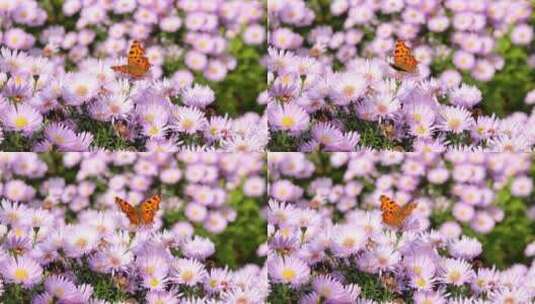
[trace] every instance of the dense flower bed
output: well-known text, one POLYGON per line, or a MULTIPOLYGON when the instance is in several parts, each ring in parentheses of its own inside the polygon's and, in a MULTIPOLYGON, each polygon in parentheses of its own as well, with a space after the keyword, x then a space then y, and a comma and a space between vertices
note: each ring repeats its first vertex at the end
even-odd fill
POLYGON ((465 145, 469 148, 483 147, 493 151, 528 151, 533 147, 532 136, 511 125, 532 125, 532 111, 535 77, 535 56, 533 48, 533 7, 529 1, 432 1, 349 1, 295 0, 291 1, 270 1, 268 8, 270 24, 268 66, 270 70, 270 105, 268 109, 270 129, 274 133, 270 149, 276 151, 306 151, 319 148, 332 151, 354 150, 357 144, 383 149, 396 147, 410 151, 419 149, 423 138, 426 144, 439 147, 465 145), (397 39, 406 40, 419 64, 416 75, 396 72, 387 65, 392 62, 394 44, 397 39), (421 120, 411 117, 417 105, 421 120), (454 117, 457 130, 453 130, 450 120, 454 117), (465 133, 460 138, 451 134, 465 133))
POLYGON ((481 91, 476 87, 459 83, 460 79, 450 75, 442 79, 427 78, 398 73, 384 61, 356 59, 348 63, 345 70, 336 72, 316 58, 305 55, 301 56, 288 52, 271 49, 268 64, 273 75, 269 91, 271 100, 267 108, 268 123, 272 134, 271 151, 298 151, 309 152, 315 150, 340 151, 353 151, 362 146, 407 150, 440 152, 449 149, 482 149, 486 151, 530 151, 535 143, 533 128, 524 128, 535 123, 535 116, 518 113, 502 119, 492 115, 477 115, 477 107, 482 101, 481 91))
POLYGON ((48 0, 42 1, 25 0, 5 3, 0 9, 3 14, 0 86, 0 150, 39 151, 54 149, 65 151, 85 151, 98 148, 117 150, 131 149, 144 150, 176 151, 190 148, 251 151, 263 151, 267 138, 267 127, 262 118, 263 107, 257 100, 265 87, 265 71, 260 62, 261 57, 265 51, 265 7, 261 1, 251 0, 216 1, 119 1, 113 2, 69 0, 65 1, 48 0), (128 78, 111 70, 111 66, 123 64, 132 40, 141 40, 151 68, 141 80, 128 78))
POLYGON ((187 74, 180 74, 172 79, 147 79, 135 81, 129 81, 111 70, 112 61, 88 59, 80 63, 81 71, 67 73, 61 65, 55 65, 53 60, 3 48, 0 59, 0 71, 3 77, 0 99, 0 121, 4 127, 8 142, 4 145, 7 150, 22 146, 41 152, 56 149, 62 151, 87 151, 94 147, 123 149, 129 147, 152 151, 173 152, 191 147, 206 147, 231 151, 262 151, 267 140, 267 128, 261 116, 252 112, 235 119, 222 115, 207 114, 208 108, 215 100, 215 93, 210 87, 192 83, 193 79, 187 74))
POLYGON ((535 299, 535 269, 533 244, 535 208, 531 202, 533 195, 533 175, 532 154, 522 154, 449 152, 445 154, 405 154, 390 152, 362 152, 358 153, 301 154, 297 153, 269 153, 270 198, 268 218, 269 253, 268 272, 272 288, 271 303, 315 303, 322 301, 337 303, 380 303, 397 300, 426 303, 529 303, 535 299), (413 201, 417 207, 399 228, 384 224, 379 206, 379 195, 390 196, 402 206, 413 201))
POLYGON ((236 60, 229 51, 229 46, 235 38, 248 45, 262 45, 265 40, 265 29, 263 25, 265 9, 260 1, 241 0, 223 1, 193 1, 189 0, 167 1, 119 1, 111 2, 74 0, 58 1, 43 1, 23 0, 25 1, 7 2, 0 10, 7 16, 3 23, 4 30, 3 43, 11 49, 25 50, 46 45, 47 51, 65 54, 56 59, 79 62, 90 54, 112 57, 127 51, 131 39, 146 41, 162 42, 164 45, 154 44, 147 48, 147 57, 154 66, 153 72, 156 77, 162 76, 164 61, 179 58, 180 65, 192 72, 200 72, 207 80, 222 81, 229 71, 235 68, 236 60))
POLYGON ((529 45, 533 40, 534 31, 529 23, 533 8, 528 0, 500 1, 482 0, 478 1, 449 0, 445 1, 395 0, 379 1, 375 2, 339 0, 329 1, 295 1, 271 1, 268 9, 272 32, 270 44, 277 48, 288 49, 296 49, 308 46, 319 46, 333 53, 333 59, 344 62, 359 53, 367 53, 376 56, 384 57, 394 48, 394 37, 405 40, 418 40, 423 42, 413 50, 418 60, 427 70, 434 60, 451 58, 456 69, 469 72, 471 76, 480 81, 489 81, 497 71, 503 67, 504 60, 496 49, 499 38, 509 35, 513 44, 523 46, 529 45), (302 28, 306 29, 306 34, 301 33, 302 28))
POLYGON ((194 153, 166 154, 100 153, 37 154, 25 153, 0 154, 1 183, 0 228, 2 239, 0 253, 1 292, 6 303, 48 303, 55 301, 62 303, 114 303, 131 299, 152 303, 263 303, 267 293, 267 280, 260 279, 264 276, 262 243, 265 239, 265 224, 258 213, 265 200, 265 167, 263 154, 236 154, 194 153), (119 196, 135 204, 155 193, 160 193, 162 202, 152 225, 133 225, 114 203, 114 197, 119 196))

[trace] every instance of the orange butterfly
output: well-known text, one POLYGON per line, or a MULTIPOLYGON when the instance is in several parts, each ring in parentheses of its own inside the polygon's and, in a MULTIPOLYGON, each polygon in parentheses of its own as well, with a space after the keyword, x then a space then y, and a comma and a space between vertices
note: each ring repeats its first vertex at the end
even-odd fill
POLYGON ((151 65, 150 64, 147 57, 145 55, 145 51, 142 45, 138 40, 134 40, 132 44, 128 53, 126 65, 114 66, 111 67, 114 71, 129 75, 134 78, 142 78, 149 69, 151 65))
POLYGON ((415 203, 410 203, 403 206, 402 207, 390 198, 382 194, 380 197, 383 222, 391 226, 394 226, 400 228, 403 224, 406 219, 410 216, 412 212, 417 206, 415 203))
POLYGON ((160 199, 160 195, 155 195, 143 202, 136 208, 126 201, 118 197, 115 198, 115 202, 123 213, 125 213, 128 218, 133 225, 151 225, 154 221, 154 217, 156 213, 159 209, 160 199))
POLYGON ((405 72, 412 73, 416 72, 418 63, 412 53, 409 47, 401 40, 397 40, 395 45, 394 54, 394 62, 390 65, 396 69, 405 72))

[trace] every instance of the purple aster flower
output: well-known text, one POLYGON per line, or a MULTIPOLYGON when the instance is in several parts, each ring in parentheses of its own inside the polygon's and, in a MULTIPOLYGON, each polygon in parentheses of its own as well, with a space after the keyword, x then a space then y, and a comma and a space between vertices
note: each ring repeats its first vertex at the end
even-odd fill
POLYGON ((195 108, 184 107, 180 107, 176 106, 178 107, 173 108, 172 113, 174 119, 173 128, 179 132, 183 132, 187 134, 193 134, 199 131, 203 131, 207 125, 207 121, 204 113, 199 110, 195 108))
POLYGON ((309 126, 309 115, 300 107, 292 103, 286 104, 272 104, 268 106, 267 112, 269 124, 271 129, 275 130, 286 131, 293 135, 297 135, 301 133, 306 130, 309 126))
POLYGON ((209 271, 208 277, 204 285, 205 290, 206 290, 211 294, 216 294, 221 293, 225 291, 231 287, 231 283, 232 275, 228 269, 224 269, 214 268, 209 271))
POLYGON ((66 126, 60 123, 51 123, 46 126, 44 130, 45 137, 53 144, 57 146, 61 150, 67 151, 73 145, 76 140, 76 136, 75 132, 66 126))
POLYGON ((3 38, 3 43, 8 47, 15 50, 20 49, 27 49, 31 47, 35 42, 35 38, 30 34, 29 34, 20 28, 13 27, 4 33, 3 38))
POLYGON ((480 242, 475 239, 469 238, 463 235, 460 239, 453 242, 449 245, 449 251, 451 255, 457 258, 462 258, 470 260, 474 258, 482 253, 482 246, 480 242))
POLYGON ((298 258, 293 256, 283 257, 276 256, 269 259, 268 260, 267 264, 269 276, 272 281, 276 283, 282 283, 289 284, 295 288, 300 286, 308 282, 310 278, 310 269, 307 264, 298 258))
POLYGON ((456 286, 460 286, 471 281, 475 275, 471 267, 467 262, 462 260, 448 259, 444 259, 442 262, 442 270, 441 279, 444 283, 449 284, 456 286))
POLYGON ((72 145, 68 148, 70 152, 71 151, 88 151, 91 144, 93 140, 93 136, 91 133, 85 132, 81 132, 83 133, 78 133, 75 140, 72 145))
POLYGON ((35 132, 42 127, 42 123, 43 119, 42 115, 32 107, 26 104, 20 104, 9 106, 1 115, 0 113, 0 118, 7 130, 12 131, 18 131, 22 132, 27 135, 29 135, 35 132))
POLYGON ((414 303, 418 304, 431 303, 444 304, 448 303, 445 296, 443 291, 426 291, 422 292, 416 292, 413 296, 414 303))
POLYGON ((358 229, 361 227, 353 227, 349 225, 335 227, 333 233, 333 239, 332 250, 336 256, 347 256, 351 255, 356 254, 365 246, 367 240, 366 235, 362 229, 358 229))
POLYGON ((75 285, 72 281, 61 275, 53 275, 46 278, 44 284, 46 291, 52 296, 62 301, 72 301, 77 295, 77 290, 75 285))
POLYGON ((204 265, 197 261, 192 259, 179 259, 174 261, 172 267, 173 279, 179 284, 183 284, 188 286, 192 286, 205 281, 208 275, 204 265))
POLYGON ((344 136, 342 132, 332 124, 326 122, 324 123, 319 123, 314 125, 311 130, 312 137, 318 142, 322 145, 327 148, 336 147, 344 139, 343 136, 344 136))
POLYGON ((25 288, 29 288, 37 284, 42 280, 42 276, 43 272, 42 268, 37 262, 30 258, 25 256, 21 256, 16 258, 12 257, 0 264, 0 271, 7 282, 23 285, 25 288))
POLYGON ((185 89, 182 93, 182 100, 184 104, 188 106, 195 107, 204 108, 213 102, 215 98, 214 93, 210 88, 206 86, 195 85, 185 89))
POLYGON ((465 109, 458 107, 442 106, 440 113, 442 121, 440 126, 442 130, 451 132, 455 134, 459 134, 466 130, 468 130, 474 125, 474 121, 469 112, 465 109))
POLYGON ((151 291, 147 293, 146 298, 147 303, 152 304, 163 303, 176 304, 181 303, 175 293, 171 291, 151 291))
POLYGON ((514 27, 511 34, 511 39, 514 44, 522 45, 526 45, 533 41, 534 32, 533 27, 527 24, 521 24, 514 27))
POLYGON ((530 178, 526 176, 520 176, 516 178, 512 181, 511 188, 511 192, 514 196, 521 197, 526 197, 530 195, 532 193, 533 189, 533 180, 530 178))
POLYGON ((453 62, 457 68, 464 70, 469 70, 475 67, 476 61, 475 56, 471 53, 464 51, 460 50, 455 52, 453 59, 453 62))
POLYGON ((482 98, 481 91, 475 87, 462 84, 460 87, 452 90, 449 95, 451 104, 467 108, 472 108, 480 102, 482 98))
POLYGON ((63 97, 67 105, 78 106, 84 103, 89 101, 91 98, 95 97, 98 92, 98 83, 96 78, 90 75, 83 73, 78 73, 76 74, 71 74, 68 78, 64 85, 63 90, 63 97))
POLYGON ((359 74, 350 73, 346 73, 337 76, 332 79, 332 87, 330 95, 333 100, 335 104, 340 106, 347 105, 352 102, 355 102, 362 96, 366 93, 367 84, 364 78, 359 74))
POLYGON ((3 89, 2 94, 7 98, 14 101, 16 103, 26 101, 32 94, 32 86, 35 85, 31 83, 34 81, 30 78, 28 78, 21 76, 14 76, 16 77, 9 78, 3 89))
POLYGON ((213 243, 208 239, 196 236, 191 240, 186 242, 182 247, 185 256, 189 258, 194 258, 202 261, 203 260, 215 253, 215 247, 213 243))

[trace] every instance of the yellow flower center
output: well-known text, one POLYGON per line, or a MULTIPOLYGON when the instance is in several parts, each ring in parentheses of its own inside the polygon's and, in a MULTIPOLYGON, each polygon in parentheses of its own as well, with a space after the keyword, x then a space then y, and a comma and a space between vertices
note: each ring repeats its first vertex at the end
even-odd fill
POLYGON ((280 79, 281 83, 285 85, 289 85, 292 84, 292 80, 293 80, 291 76, 289 74, 287 75, 281 76, 280 79))
POLYGON ((427 130, 424 126, 420 125, 416 127, 416 134, 423 135, 427 134, 426 133, 426 129, 427 130))
POLYGON ((58 135, 54 135, 53 137, 52 135, 52 139, 58 144, 63 144, 64 142, 64 138, 58 135))
POLYGON ((24 281, 28 279, 29 277, 28 271, 27 270, 22 268, 19 268, 15 270, 14 276, 16 280, 20 281, 24 281))
POLYGON ((21 76, 15 76, 14 75, 13 80, 16 85, 23 85, 25 82, 25 78, 24 78, 21 76))
POLYGON ((288 268, 287 268, 283 270, 281 276, 282 274, 282 278, 286 281, 290 281, 292 280, 296 277, 296 273, 295 270, 288 268))
POLYGON ((78 86, 75 91, 77 95, 82 97, 86 95, 87 95, 88 91, 87 87, 85 86, 78 86))
POLYGON ((182 272, 181 276, 183 280, 183 281, 187 282, 192 280, 194 276, 193 272, 189 270, 182 272))
POLYGON ((159 129, 157 127, 153 126, 151 126, 148 131, 148 135, 151 136, 155 136, 159 133, 159 129))
POLYGON ((211 279, 213 280, 209 280, 209 285, 210 287, 215 288, 217 287, 217 280, 211 279))
POLYGON ((416 281, 416 285, 421 288, 424 288, 426 286, 426 282, 423 278, 419 277, 416 281))
MULTIPOLYGON (((9 221, 14 222, 18 221, 19 219, 19 215, 15 212, 11 212, 7 214, 7 217, 9 221)), ((22 230, 17 230, 20 231, 22 230)))
POLYGON ((152 288, 156 288, 159 284, 159 280, 155 278, 151 278, 149 284, 152 288))
POLYGON ((85 247, 87 244, 87 240, 81 238, 79 239, 74 243, 79 247, 82 248, 86 248, 85 247))
POLYGON ((453 271, 455 272, 450 273, 449 278, 451 282, 456 282, 460 280, 461 276, 461 274, 457 271, 453 271))
POLYGON ((182 125, 184 128, 185 129, 190 129, 193 125, 193 121, 189 119, 184 119, 182 123, 182 125))
POLYGON ((20 116, 15 119, 14 123, 17 128, 25 128, 28 124, 29 123, 27 118, 20 116))
POLYGON ((327 145, 331 143, 332 141, 330 137, 325 135, 321 136, 319 138, 320 143, 327 145))
POLYGON ((342 244, 345 248, 352 248, 355 244, 355 240, 350 238, 348 238, 344 240, 342 244))
POLYGON ((282 126, 286 128, 290 128, 294 126, 295 125, 295 121, 292 117, 286 116, 281 120, 281 122, 282 126))
POLYGON ((453 119, 449 121, 449 125, 452 129, 456 129, 460 127, 461 123, 462 122, 458 119, 453 119))
POLYGON ((346 86, 343 90, 343 92, 345 96, 349 97, 354 94, 355 90, 354 87, 350 86, 346 86))
POLYGON ((63 297, 63 296, 65 292, 66 291, 62 288, 55 288, 53 292, 55 296, 60 297, 60 298, 63 297))

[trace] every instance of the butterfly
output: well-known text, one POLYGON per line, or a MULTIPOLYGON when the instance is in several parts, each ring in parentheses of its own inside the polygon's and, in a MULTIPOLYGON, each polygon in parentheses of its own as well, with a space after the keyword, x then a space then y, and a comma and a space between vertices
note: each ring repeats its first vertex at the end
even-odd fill
POLYGON ((150 64, 147 57, 145 55, 145 51, 142 45, 138 40, 134 40, 132 44, 128 53, 126 65, 114 66, 111 67, 114 71, 129 75, 134 78, 142 78, 149 69, 151 65, 150 64))
POLYGON ((126 120, 120 119, 122 120, 117 120, 113 123, 113 127, 115 131, 116 134, 123 139, 129 140, 133 140, 134 131, 131 126, 130 127, 128 123, 126 120))
POLYGON ((416 203, 411 203, 401 206, 394 201, 390 198, 384 195, 380 196, 381 207, 383 222, 390 226, 394 226, 400 228, 403 224, 406 219, 410 216, 412 212, 416 207, 416 203))
POLYGON ((413 73, 417 71, 417 65, 418 63, 415 58, 412 54, 411 50, 402 40, 398 40, 395 44, 394 55, 394 62, 390 65, 397 70, 410 73, 413 73))
POLYGON ((141 203, 137 208, 132 205, 126 201, 118 197, 115 197, 115 202, 123 213, 125 213, 129 220, 131 224, 136 225, 151 225, 154 221, 154 217, 156 213, 159 209, 159 205, 161 200, 159 195, 155 195, 141 203))

